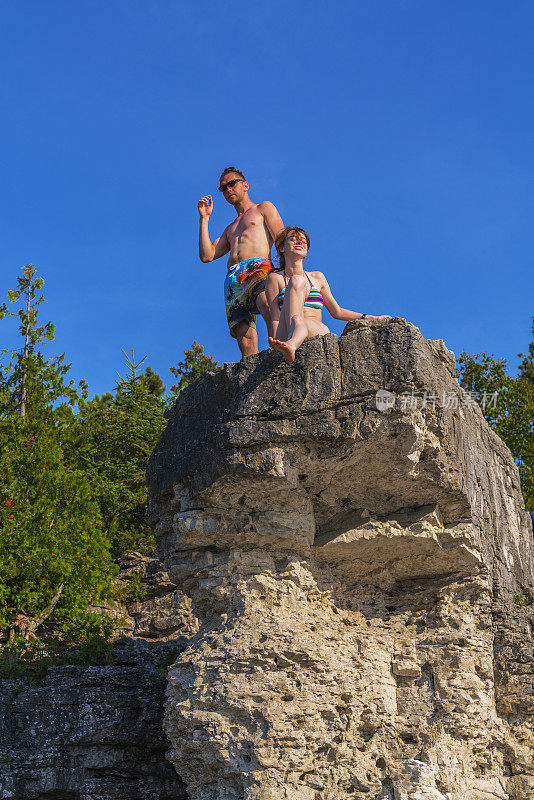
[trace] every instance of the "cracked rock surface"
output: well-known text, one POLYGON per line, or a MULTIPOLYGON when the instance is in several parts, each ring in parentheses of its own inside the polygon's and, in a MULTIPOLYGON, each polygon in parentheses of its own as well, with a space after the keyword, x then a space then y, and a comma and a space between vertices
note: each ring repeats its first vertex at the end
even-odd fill
POLYGON ((534 579, 532 533, 520 492, 518 474, 511 454, 457 384, 453 356, 440 341, 429 341, 402 319, 380 323, 350 323, 340 339, 331 334, 306 341, 290 366, 271 350, 203 376, 179 396, 149 463, 150 517, 165 570, 187 599, 195 622, 185 648, 169 671, 165 728, 172 747, 168 755, 193 800, 521 800, 534 797, 532 607, 534 579), (379 390, 397 399, 387 407, 376 401, 379 390))
POLYGON ((162 727, 166 681, 166 667, 176 656, 185 639, 197 630, 198 624, 189 611, 191 603, 169 579, 157 559, 132 553, 120 559, 118 583, 124 585, 134 575, 139 576, 144 599, 125 606, 101 606, 96 609, 111 616, 120 615, 130 636, 121 636, 114 646, 113 665, 89 666, 74 665, 50 668, 44 678, 38 679, 22 675, 14 679, 0 678, 0 798, 14 800, 188 800, 183 783, 164 755, 169 746, 162 727))
POLYGON ((30 682, 19 679, 0 681, 2 715, 0 726, 0 797, 15 800, 187 800, 184 785, 164 756, 168 743, 162 730, 163 700, 166 678, 146 659, 142 666, 139 653, 123 654, 122 665, 100 667, 66 666, 50 668, 43 682, 30 682), (128 665, 129 659, 135 666, 128 665))

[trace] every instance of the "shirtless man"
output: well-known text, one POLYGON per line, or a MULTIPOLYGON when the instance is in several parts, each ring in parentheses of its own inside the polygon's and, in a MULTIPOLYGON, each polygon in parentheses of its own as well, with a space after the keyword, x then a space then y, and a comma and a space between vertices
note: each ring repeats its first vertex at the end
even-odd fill
POLYGON ((258 340, 256 328, 256 312, 260 312, 266 323, 270 334, 271 316, 264 289, 267 276, 273 269, 270 253, 273 242, 284 227, 280 216, 274 205, 269 200, 254 204, 248 195, 249 185, 242 172, 234 167, 228 167, 221 175, 219 189, 229 204, 234 206, 238 216, 213 243, 209 238, 208 221, 213 209, 212 196, 203 196, 198 203, 200 222, 199 249, 200 258, 203 263, 210 262, 229 253, 227 274, 224 285, 226 312, 231 335, 236 338, 242 355, 247 356, 258 352, 258 340))

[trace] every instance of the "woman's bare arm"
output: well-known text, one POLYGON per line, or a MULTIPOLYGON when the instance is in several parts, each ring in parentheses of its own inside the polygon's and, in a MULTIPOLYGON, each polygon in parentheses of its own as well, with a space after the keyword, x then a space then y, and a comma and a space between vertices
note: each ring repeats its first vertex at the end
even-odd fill
POLYGON ((278 297, 280 290, 280 281, 278 276, 274 273, 270 273, 266 281, 265 292, 271 315, 271 330, 268 335, 275 339, 280 317, 280 308, 278 302, 278 297))
POLYGON ((333 318, 343 321, 351 321, 361 319, 364 317, 367 319, 384 319, 389 317, 389 315, 384 315, 376 316, 366 313, 365 315, 361 312, 352 311, 341 307, 333 296, 328 283, 323 273, 317 271, 314 275, 314 281, 316 286, 319 290, 323 298, 324 305, 333 318))

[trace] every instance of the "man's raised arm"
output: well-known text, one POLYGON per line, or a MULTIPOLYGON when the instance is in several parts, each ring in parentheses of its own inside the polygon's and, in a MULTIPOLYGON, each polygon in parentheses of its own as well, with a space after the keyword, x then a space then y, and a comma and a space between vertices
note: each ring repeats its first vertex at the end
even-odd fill
POLYGON ((200 260, 204 263, 210 262, 224 255, 229 252, 230 248, 225 229, 223 234, 212 243, 210 239, 208 226, 209 218, 213 209, 213 201, 211 196, 203 196, 198 203, 198 209, 200 217, 199 250, 200 260))
POLYGON ((258 208, 262 214, 274 242, 283 229, 284 225, 280 215, 274 204, 269 201, 263 201, 258 206, 258 208))

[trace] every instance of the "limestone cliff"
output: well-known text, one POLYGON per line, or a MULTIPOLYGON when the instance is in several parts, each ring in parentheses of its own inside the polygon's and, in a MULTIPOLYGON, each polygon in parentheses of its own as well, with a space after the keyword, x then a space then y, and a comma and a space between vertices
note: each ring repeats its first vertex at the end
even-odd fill
POLYGON ((14 800, 188 800, 182 782, 164 756, 168 744, 162 729, 162 712, 165 678, 150 663, 150 657, 143 659, 130 653, 134 665, 122 664, 98 667, 67 666, 51 668, 43 682, 31 683, 22 679, 0 681, 0 700, 2 711, 0 726, 0 798, 14 800))
POLYGON ((330 335, 306 341, 292 366, 270 351, 204 376, 180 395, 149 464, 150 516, 165 569, 189 599, 191 639, 169 672, 165 731, 173 747, 168 755, 193 800, 375 800, 525 800, 534 797, 532 624, 528 613, 534 582, 532 537, 512 456, 457 384, 453 356, 440 341, 426 341, 414 327, 397 318, 382 324, 350 324, 342 338, 330 335), (377 407, 377 392, 390 392, 377 407))
POLYGON ((119 638, 114 647, 113 665, 91 666, 70 665, 50 668, 42 679, 24 677, 0 680, 0 796, 4 800, 188 800, 183 783, 164 756, 169 744, 162 727, 166 680, 166 667, 196 628, 190 626, 189 601, 169 579, 158 560, 133 553, 119 560, 118 582, 124 586, 134 574, 138 577, 144 598, 122 607, 98 606, 99 611, 122 619, 123 628, 129 635, 119 638))

